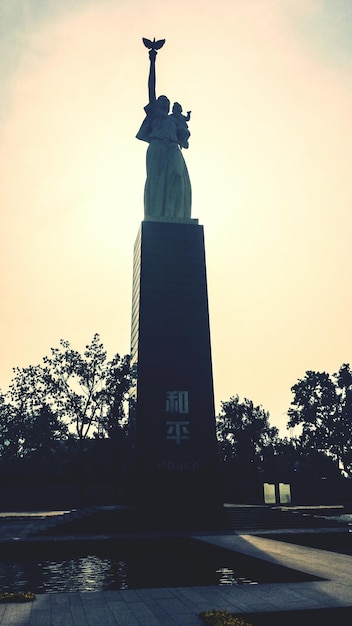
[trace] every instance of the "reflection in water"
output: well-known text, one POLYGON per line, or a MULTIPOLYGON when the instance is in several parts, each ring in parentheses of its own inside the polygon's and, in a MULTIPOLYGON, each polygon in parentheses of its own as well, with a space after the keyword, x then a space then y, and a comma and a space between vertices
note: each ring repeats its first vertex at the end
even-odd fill
POLYGON ((6 563, 0 563, 0 589, 3 591, 19 591, 27 589, 28 583, 27 578, 23 569, 22 564, 18 563, 6 563))
POLYGON ((253 584, 269 582, 295 582, 314 579, 309 574, 304 574, 193 539, 183 538, 157 538, 139 539, 134 539, 88 542, 54 542, 3 544, 0 559, 0 589, 7 591, 31 590, 35 593, 59 592, 96 591, 205 585, 226 585, 253 584))
POLYGON ((114 589, 128 589, 126 563, 122 561, 115 562, 110 559, 103 558, 93 555, 60 561, 59 560, 31 562, 0 563, 0 588, 4 591, 9 591, 29 589, 33 589, 37 592, 61 592, 92 591, 114 589))
POLYGON ((125 561, 119 561, 117 565, 118 567, 118 575, 120 582, 120 589, 126 589, 128 588, 127 579, 127 574, 126 565, 125 561))
MULTIPOLYGON (((115 589, 128 589, 128 567, 124 560, 115 561, 111 559, 93 555, 78 557, 62 560, 43 560, 36 562, 30 561, 6 563, 0 563, 0 586, 3 591, 25 590, 29 589, 37 592, 64 592, 93 591, 115 589)), ((235 575, 234 570, 224 567, 216 570, 217 578, 213 583, 221 585, 256 584, 251 579, 235 575)))
POLYGON ((219 574, 218 583, 220 585, 231 585, 252 584, 258 584, 258 582, 245 577, 239 576, 235 574, 234 570, 226 567, 217 570, 217 574, 219 574))
POLYGON ((42 570, 43 586, 44 590, 49 590, 54 586, 57 591, 77 591, 83 588, 87 591, 94 591, 95 589, 104 587, 105 582, 112 578, 112 563, 107 559, 102 559, 92 555, 86 557, 73 559, 61 562, 47 562, 42 564, 42 570))
POLYGON ((104 559, 94 555, 90 555, 84 558, 72 559, 68 561, 48 562, 42 564, 43 590, 46 591, 78 591, 93 591, 109 589, 128 589, 126 565, 125 561, 119 561, 116 563, 110 559, 104 559))

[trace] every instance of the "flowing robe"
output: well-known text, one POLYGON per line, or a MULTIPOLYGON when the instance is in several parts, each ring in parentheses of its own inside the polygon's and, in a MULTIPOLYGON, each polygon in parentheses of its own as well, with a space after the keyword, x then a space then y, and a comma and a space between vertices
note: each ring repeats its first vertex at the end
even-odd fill
POLYGON ((179 146, 178 125, 174 117, 161 110, 157 102, 148 104, 145 108, 146 116, 137 134, 137 138, 149 143, 146 158, 147 179, 145 184, 144 199, 144 209, 145 217, 165 217, 185 219, 191 219, 191 184, 186 164, 179 146))

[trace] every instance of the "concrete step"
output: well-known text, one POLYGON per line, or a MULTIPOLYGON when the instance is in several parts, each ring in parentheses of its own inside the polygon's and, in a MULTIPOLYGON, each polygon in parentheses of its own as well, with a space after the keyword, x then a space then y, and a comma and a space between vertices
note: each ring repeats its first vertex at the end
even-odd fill
POLYGON ((71 536, 78 535, 111 535, 133 530, 133 521, 131 511, 128 507, 99 507, 88 507, 83 509, 79 509, 70 513, 66 514, 59 519, 54 519, 40 527, 34 534, 40 536, 52 536, 56 535, 63 536, 67 535, 71 536))
POLYGON ((271 529, 276 530, 282 528, 288 528, 297 529, 330 527, 335 528, 349 525, 345 522, 340 522, 336 520, 315 517, 316 510, 308 512, 304 511, 297 511, 283 510, 279 508, 265 507, 245 507, 235 506, 226 508, 226 513, 227 521, 231 530, 240 530, 271 529))

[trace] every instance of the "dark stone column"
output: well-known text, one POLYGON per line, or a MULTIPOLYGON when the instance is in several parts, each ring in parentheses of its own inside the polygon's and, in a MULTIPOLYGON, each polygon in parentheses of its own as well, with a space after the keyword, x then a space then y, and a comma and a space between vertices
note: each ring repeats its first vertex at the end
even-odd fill
POLYGON ((212 507, 219 502, 217 459, 212 368, 203 227, 194 222, 143 221, 137 237, 134 252, 134 274, 131 342, 132 362, 137 362, 137 386, 135 392, 136 407, 132 419, 135 436, 135 466, 134 495, 138 504, 151 503, 156 507, 193 510, 212 507))

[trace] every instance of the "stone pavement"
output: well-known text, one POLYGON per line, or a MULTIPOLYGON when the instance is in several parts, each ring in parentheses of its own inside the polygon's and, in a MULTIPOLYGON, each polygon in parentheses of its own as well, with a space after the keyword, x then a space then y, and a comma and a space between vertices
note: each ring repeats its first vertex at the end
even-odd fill
POLYGON ((203 624, 198 616, 201 611, 219 609, 239 613, 327 608, 352 606, 352 556, 324 551, 248 534, 237 535, 232 533, 225 535, 197 536, 198 540, 206 541, 239 552, 302 571, 326 579, 317 581, 302 583, 268 584, 177 588, 48 594, 39 594, 33 603, 0 605, 0 626, 191 626, 203 624))

